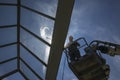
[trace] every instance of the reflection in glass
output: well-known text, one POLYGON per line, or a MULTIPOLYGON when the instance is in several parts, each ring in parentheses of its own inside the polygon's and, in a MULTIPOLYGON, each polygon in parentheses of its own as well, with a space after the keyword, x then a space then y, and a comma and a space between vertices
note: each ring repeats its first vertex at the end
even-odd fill
POLYGON ((20 60, 20 69, 25 75, 29 80, 40 80, 27 68, 29 67, 25 67, 27 66, 22 62, 20 60))
POLYGON ((21 14, 21 25, 23 26, 34 33, 42 38, 48 42, 51 43, 52 36, 54 24, 54 21, 42 16, 30 11, 23 8, 22 7, 21 14))
POLYGON ((51 48, 44 43, 39 40, 25 31, 22 29, 21 30, 21 39, 20 39, 23 44, 27 47, 34 53, 36 54, 34 55, 36 55, 42 60, 46 63, 48 62, 48 58, 50 49, 51 48))
MULTIPOLYGON (((21 48, 21 57, 33 70, 40 76, 44 79, 45 78, 46 68, 41 62, 40 62, 32 55, 22 47, 21 48), (33 64, 34 62, 34 66, 33 64)), ((21 64, 21 66, 22 66, 22 65, 21 64)))
POLYGON ((21 30, 21 39, 20 39, 23 44, 27 47, 28 47, 28 49, 32 51, 34 54, 35 52, 35 56, 36 55, 47 64, 48 60, 49 53, 50 49, 51 48, 44 43, 37 39, 33 36, 28 33, 22 29, 21 30))
POLYGON ((38 11, 46 14, 51 16, 55 17, 56 13, 58 0, 34 0, 36 1, 32 0, 21 0, 22 4, 23 5, 27 6, 38 11))

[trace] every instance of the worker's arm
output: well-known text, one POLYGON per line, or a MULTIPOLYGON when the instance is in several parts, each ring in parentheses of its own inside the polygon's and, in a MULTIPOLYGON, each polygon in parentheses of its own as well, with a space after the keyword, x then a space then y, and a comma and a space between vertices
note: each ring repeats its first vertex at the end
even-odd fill
POLYGON ((80 46, 80 44, 79 43, 75 41, 74 44, 78 46, 80 46))
POLYGON ((64 47, 64 48, 68 48, 71 44, 72 43, 67 43, 64 47))

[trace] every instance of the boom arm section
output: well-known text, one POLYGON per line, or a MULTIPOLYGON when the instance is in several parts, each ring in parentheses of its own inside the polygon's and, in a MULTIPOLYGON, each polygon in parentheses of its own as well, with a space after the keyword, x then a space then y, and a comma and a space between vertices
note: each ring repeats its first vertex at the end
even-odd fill
POLYGON ((95 40, 93 41, 88 45, 92 48, 92 49, 96 51, 96 50, 100 50, 102 52, 100 53, 104 53, 107 54, 111 56, 120 55, 120 45, 118 44, 113 43, 109 42, 99 41, 100 40, 95 40))

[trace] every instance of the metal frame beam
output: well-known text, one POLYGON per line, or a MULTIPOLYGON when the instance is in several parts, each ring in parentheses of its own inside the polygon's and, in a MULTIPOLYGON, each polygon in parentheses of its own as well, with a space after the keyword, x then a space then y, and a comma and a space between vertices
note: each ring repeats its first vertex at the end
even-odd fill
POLYGON ((0 62, 0 64, 3 64, 10 61, 17 59, 17 57, 13 57, 13 58, 8 59, 4 61, 0 62))
POLYGON ((17 58, 18 56, 17 63, 17 68, 20 69, 20 20, 21 8, 20 9, 21 1, 19 0, 17 0, 17 58))
POLYGON ((13 43, 3 44, 5 45, 0 45, 0 49, 1 48, 9 46, 17 44, 17 42, 11 42, 13 43))
POLYGON ((18 26, 16 24, 14 25, 8 25, 0 26, 0 28, 12 28, 18 26))
POLYGON ((71 15, 74 4, 74 0, 59 0, 58 2, 58 6, 56 15, 56 19, 55 21, 53 35, 52 42, 51 46, 49 59, 48 62, 48 66, 46 74, 46 80, 56 80, 57 74, 58 71, 61 58, 64 47, 64 43, 66 38, 69 26, 71 15))
POLYGON ((6 75, 0 76, 0 78, 2 80, 4 78, 9 76, 19 71, 18 70, 18 69, 15 70, 10 72, 5 74, 6 75))
POLYGON ((0 3, 0 6, 17 6, 17 4, 7 3, 0 3))

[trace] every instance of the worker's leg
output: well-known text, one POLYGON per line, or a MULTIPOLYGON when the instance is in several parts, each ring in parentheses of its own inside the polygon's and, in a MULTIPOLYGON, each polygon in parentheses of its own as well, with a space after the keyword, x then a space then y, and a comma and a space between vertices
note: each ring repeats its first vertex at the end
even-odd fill
POLYGON ((77 58, 80 58, 81 56, 80 51, 78 49, 76 52, 77 58))
POLYGON ((68 54, 70 55, 70 59, 71 61, 75 61, 75 56, 77 56, 73 53, 68 54))

